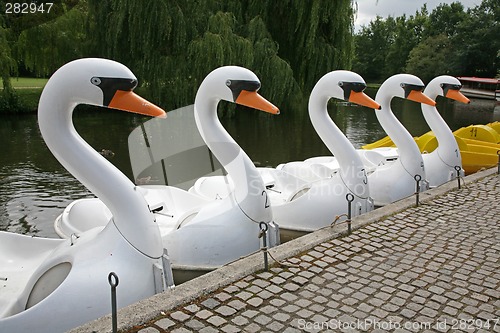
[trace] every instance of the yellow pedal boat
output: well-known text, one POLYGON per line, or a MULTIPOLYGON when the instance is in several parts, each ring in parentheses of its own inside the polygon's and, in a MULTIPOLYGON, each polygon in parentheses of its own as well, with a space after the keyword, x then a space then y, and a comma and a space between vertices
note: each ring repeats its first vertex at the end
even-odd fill
MULTIPOLYGON (((462 165, 467 175, 478 171, 484 168, 490 168, 496 166, 499 160, 500 148, 500 122, 496 121, 485 125, 472 125, 461 128, 453 132, 461 153, 462 165)), ((437 148, 438 144, 437 140, 433 132, 429 131, 421 136, 414 138, 419 148, 422 153, 429 153, 433 151, 437 148)), ((388 136, 374 142, 361 147, 368 150, 381 147, 396 147, 388 136)))

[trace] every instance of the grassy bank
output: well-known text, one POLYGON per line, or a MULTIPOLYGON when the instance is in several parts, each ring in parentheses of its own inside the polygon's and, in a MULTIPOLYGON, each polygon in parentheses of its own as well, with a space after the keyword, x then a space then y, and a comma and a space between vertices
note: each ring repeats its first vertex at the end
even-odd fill
POLYGON ((0 81, 0 114, 14 114, 36 112, 40 95, 48 79, 34 78, 11 78, 11 83, 15 91, 15 94, 9 98, 3 93, 3 85, 0 81))
MULTIPOLYGON (((15 78, 11 78, 11 83, 14 89, 18 90, 25 89, 43 89, 48 80, 49 79, 41 78, 33 78, 13 77, 15 78)), ((3 83, 1 86, 2 90, 3 88, 3 83)))

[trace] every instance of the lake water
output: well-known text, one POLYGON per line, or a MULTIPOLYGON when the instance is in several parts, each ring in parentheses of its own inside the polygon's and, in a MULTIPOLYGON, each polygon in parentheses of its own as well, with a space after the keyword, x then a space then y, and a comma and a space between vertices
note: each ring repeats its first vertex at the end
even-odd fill
MULTIPOLYGON (((13 115, 0 116, 0 136, 2 144, 2 154, 0 154, 0 230, 47 237, 57 237, 53 228, 53 221, 72 200, 92 195, 62 167, 52 155, 43 142, 38 128, 36 114, 17 116, 13 115)), ((293 111, 283 110, 280 115, 274 116, 251 110, 240 110, 232 117, 223 118, 222 123, 229 132, 257 165, 264 166, 275 166, 280 163, 322 155, 329 155, 328 151, 313 129, 304 105, 302 110, 293 111)), ((106 110, 76 110, 74 114, 75 127, 85 140, 98 150, 104 149, 112 151, 115 155, 108 159, 132 179, 133 177, 128 155, 127 138, 132 130, 149 119, 128 113, 106 110)), ((373 110, 361 107, 331 103, 330 115, 356 148, 386 136, 377 121, 373 110)), ((452 130, 472 124, 483 124, 500 119, 500 111, 493 102, 474 99, 470 105, 461 105, 444 100, 438 100, 438 108, 452 130)), ((395 100, 392 105, 396 115, 415 137, 429 130, 422 116, 419 105, 404 100, 395 100)))

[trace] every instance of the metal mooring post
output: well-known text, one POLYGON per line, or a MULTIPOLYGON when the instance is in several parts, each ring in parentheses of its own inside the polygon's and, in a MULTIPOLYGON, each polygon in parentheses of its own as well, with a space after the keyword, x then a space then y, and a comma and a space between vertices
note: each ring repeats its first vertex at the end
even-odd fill
POLYGON ((354 195, 350 193, 349 192, 346 196, 347 204, 348 202, 347 220, 346 220, 348 228, 348 233, 350 234, 352 231, 351 223, 352 213, 352 203, 354 200, 354 195))
POLYGON ((498 160, 497 170, 497 174, 499 174, 500 176, 500 150, 497 150, 498 160))
POLYGON ((119 280, 117 274, 113 272, 110 272, 108 276, 108 281, 111 287, 111 296, 112 318, 112 329, 113 333, 117 333, 117 311, 116 290, 117 285, 118 287, 119 280))
POLYGON ((460 176, 461 167, 457 165, 453 168, 455 169, 457 174, 456 173, 456 177, 458 182, 458 189, 461 189, 461 185, 460 176))
POLYGON ((264 222, 260 222, 259 225, 260 230, 259 234, 259 238, 263 238, 263 244, 262 249, 264 253, 264 263, 265 271, 269 271, 268 262, 268 255, 267 238, 268 224, 264 222))
POLYGON ((419 204, 419 198, 420 186, 420 182, 422 178, 420 175, 416 174, 414 177, 414 178, 416 182, 416 193, 415 191, 416 197, 416 205, 418 208, 419 204))

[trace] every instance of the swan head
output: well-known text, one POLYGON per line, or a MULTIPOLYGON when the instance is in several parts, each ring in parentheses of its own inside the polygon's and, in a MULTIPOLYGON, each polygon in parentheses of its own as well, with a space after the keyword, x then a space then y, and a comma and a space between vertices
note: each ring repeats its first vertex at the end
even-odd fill
POLYGON ((433 106, 436 105, 435 101, 423 93, 424 87, 424 83, 419 78, 414 75, 408 74, 396 74, 385 80, 378 90, 375 100, 382 104, 383 99, 389 99, 383 102, 389 102, 394 97, 398 97, 433 106))
POLYGON ((317 83, 313 89, 311 95, 318 93, 322 94, 327 98, 335 98, 360 105, 375 109, 380 109, 380 105, 363 92, 366 88, 366 84, 363 78, 356 73, 345 70, 335 70, 324 75, 317 83))
POLYGON ((165 116, 166 114, 162 109, 144 99, 133 92, 138 82, 134 74, 125 66, 117 62, 108 59, 88 58, 73 61, 63 66, 56 71, 49 80, 44 90, 46 97, 55 100, 68 96, 72 105, 85 104, 117 109, 152 116, 165 116))
POLYGON ((234 103, 253 108, 273 114, 279 114, 280 112, 278 108, 258 94, 261 84, 257 76, 251 71, 245 68, 237 66, 225 66, 216 69, 209 73, 201 84, 197 96, 197 100, 202 94, 217 101, 223 100, 234 103))
POLYGON ((442 75, 437 77, 430 81, 424 91, 426 94, 435 99, 437 96, 441 96, 455 100, 466 104, 470 104, 470 100, 460 92, 462 86, 460 82, 457 78, 450 76, 446 75, 442 75))

